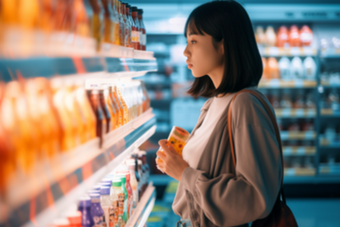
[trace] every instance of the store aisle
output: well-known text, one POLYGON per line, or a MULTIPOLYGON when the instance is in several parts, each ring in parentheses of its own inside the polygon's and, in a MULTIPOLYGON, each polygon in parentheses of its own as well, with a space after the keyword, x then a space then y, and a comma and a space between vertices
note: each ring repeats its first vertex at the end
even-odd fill
POLYGON ((340 227, 340 199, 287 199, 288 206, 289 206, 293 212, 297 220, 299 227, 340 227))

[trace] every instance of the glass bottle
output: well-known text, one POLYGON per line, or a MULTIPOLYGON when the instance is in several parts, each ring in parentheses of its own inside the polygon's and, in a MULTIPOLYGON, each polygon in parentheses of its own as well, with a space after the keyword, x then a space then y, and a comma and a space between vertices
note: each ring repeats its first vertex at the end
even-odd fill
POLYGON ((113 23, 112 18, 112 4, 111 6, 112 1, 108 0, 101 0, 103 6, 104 14, 103 33, 103 41, 107 43, 112 43, 112 37, 113 33, 112 28, 113 28, 112 23, 113 23))
POLYGON ((139 197, 138 190, 138 184, 135 173, 135 162, 134 160, 126 163, 129 169, 130 175, 130 181, 133 194, 133 210, 135 209, 139 200, 138 195, 139 197))
POLYGON ((113 44, 120 45, 120 34, 119 36, 120 28, 119 11, 118 4, 118 0, 112 0, 113 22, 113 44))
POLYGON ((99 51, 101 47, 102 38, 103 22, 103 14, 104 12, 100 3, 99 0, 89 0, 93 11, 92 24, 92 35, 93 37, 96 41, 96 50, 99 51))
POLYGON ((113 89, 112 85, 109 86, 109 91, 110 97, 116 111, 117 115, 117 119, 118 127, 122 126, 123 124, 123 119, 124 115, 122 114, 124 114, 123 109, 119 100, 120 99, 116 99, 113 89))
POLYGON ((145 26, 143 20, 143 11, 144 10, 140 9, 138 11, 138 17, 140 24, 140 50, 144 50, 145 52, 146 48, 146 33, 145 26))
POLYGON ((124 37, 125 33, 125 25, 126 27, 123 15, 123 7, 120 1, 118 0, 117 2, 117 6, 119 18, 119 38, 120 42, 119 45, 123 46, 125 45, 125 41, 124 37))
POLYGON ((138 18, 138 11, 137 7, 132 7, 132 16, 134 23, 134 24, 132 32, 132 45, 135 50, 140 50, 140 24, 138 18))
POLYGON ((124 110, 124 124, 128 123, 130 121, 129 112, 129 108, 126 101, 126 96, 124 96, 122 91, 121 84, 120 86, 116 85, 115 84, 115 88, 117 92, 119 98, 123 106, 124 110))
POLYGON ((100 145, 102 145, 104 135, 105 135, 106 130, 107 126, 106 127, 107 123, 106 118, 100 103, 99 92, 98 90, 94 90, 90 91, 90 101, 91 105, 96 117, 96 136, 99 137, 100 141, 100 145))
POLYGON ((118 124, 119 125, 117 113, 112 102, 109 92, 109 88, 107 86, 104 90, 104 98, 109 111, 111 116, 112 127, 111 130, 118 128, 118 124))
POLYGON ((129 43, 128 47, 133 48, 132 45, 132 36, 133 22, 132 18, 131 13, 132 12, 131 5, 127 4, 126 12, 128 23, 129 21, 129 32, 128 43, 129 43))
POLYGON ((105 133, 107 133, 111 131, 113 127, 112 124, 113 124, 111 115, 107 104, 106 103, 105 97, 104 94, 104 90, 98 90, 99 94, 99 99, 100 105, 103 111, 104 116, 106 121, 106 126, 105 133))
POLYGON ((131 28, 127 15, 127 6, 126 8, 127 4, 125 3, 120 4, 122 5, 122 15, 124 22, 125 25, 124 30, 124 45, 125 47, 129 47, 129 33, 131 29, 131 28))

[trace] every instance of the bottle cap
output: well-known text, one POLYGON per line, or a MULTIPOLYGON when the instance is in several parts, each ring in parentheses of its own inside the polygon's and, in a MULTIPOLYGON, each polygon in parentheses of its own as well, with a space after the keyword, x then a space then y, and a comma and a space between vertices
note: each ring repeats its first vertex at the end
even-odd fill
POLYGON ((91 205, 91 198, 87 196, 83 197, 80 199, 80 204, 78 204, 82 207, 90 207, 91 205))
POLYGON ((89 195, 95 193, 100 193, 100 189, 96 190, 94 189, 92 189, 87 192, 89 195))
POLYGON ((116 178, 121 180, 122 184, 125 184, 126 182, 126 176, 123 174, 116 174, 116 178))
POLYGON ((113 182, 109 183, 111 182, 103 182, 102 184, 101 182, 101 187, 104 187, 102 186, 107 187, 111 187, 112 183, 113 182))
POLYGON ((101 195, 110 195, 110 187, 104 186, 102 186, 100 191, 101 193, 101 195))
POLYGON ((112 178, 105 178, 100 181, 103 183, 108 183, 106 182, 111 183, 112 182, 112 178))
POLYGON ((117 173, 120 174, 124 174, 126 177, 126 181, 130 181, 130 172, 128 171, 121 171, 117 173))
POLYGON ((120 179, 115 179, 113 180, 112 181, 112 186, 115 187, 121 187, 122 183, 120 179))
POLYGON ((138 8, 136 7, 132 7, 132 12, 137 12, 138 10, 138 8))
POLYGON ((143 14, 143 10, 142 9, 138 9, 138 14, 141 15, 143 14))

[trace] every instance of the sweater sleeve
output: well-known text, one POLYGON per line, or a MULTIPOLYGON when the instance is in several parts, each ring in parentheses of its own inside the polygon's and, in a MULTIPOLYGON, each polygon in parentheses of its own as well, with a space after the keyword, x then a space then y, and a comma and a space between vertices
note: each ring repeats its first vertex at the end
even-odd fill
POLYGON ((188 167, 183 173, 182 180, 185 189, 191 193, 195 201, 202 209, 206 217, 214 224, 218 226, 236 226, 266 217, 271 212, 277 197, 280 188, 281 180, 281 163, 278 143, 272 126, 262 105, 247 94, 241 94, 235 100, 232 114, 233 118, 233 136, 237 163, 236 172, 236 176, 232 174, 222 174, 214 178, 210 178, 205 172, 188 167))

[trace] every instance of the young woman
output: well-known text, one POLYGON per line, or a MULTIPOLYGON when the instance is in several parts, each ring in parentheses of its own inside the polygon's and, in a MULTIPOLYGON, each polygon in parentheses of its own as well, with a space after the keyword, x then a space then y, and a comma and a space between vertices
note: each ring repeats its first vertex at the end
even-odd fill
MULTIPOLYGON (((185 35, 187 39, 187 44, 184 54, 187 58, 188 66, 195 78, 194 82, 189 92, 193 96, 210 97, 202 107, 200 117, 183 151, 183 157, 177 154, 171 145, 162 139, 159 143, 164 152, 156 152, 162 162, 156 160, 159 169, 179 181, 179 186, 172 206, 175 213, 181 217, 186 226, 247 226, 250 222, 267 217, 270 213, 278 196, 283 175, 279 145, 275 135, 274 127, 264 107, 256 97, 248 93, 239 94, 233 102, 232 113, 232 133, 237 163, 235 171, 233 164, 227 125, 227 114, 230 102, 235 94, 244 89, 248 89, 258 92, 256 88, 262 75, 262 61, 258 50, 249 16, 241 5, 234 1, 214 1, 199 6, 190 14, 185 27, 185 35)), ((269 105, 268 100, 261 94, 269 105)))

